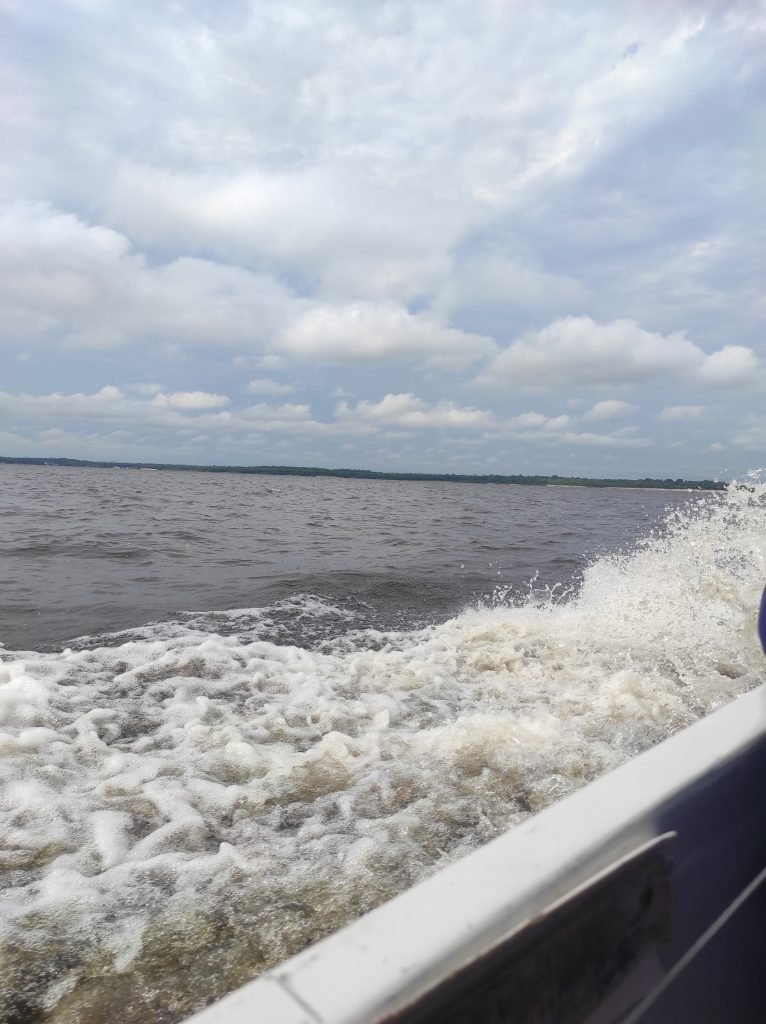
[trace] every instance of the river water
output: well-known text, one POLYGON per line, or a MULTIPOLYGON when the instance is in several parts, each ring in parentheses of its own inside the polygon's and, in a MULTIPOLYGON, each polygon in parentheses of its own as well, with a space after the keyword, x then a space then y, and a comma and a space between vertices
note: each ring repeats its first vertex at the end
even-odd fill
POLYGON ((766 490, 762 484, 721 494, 322 479, 0 466, 0 640, 0 1001, 0 1021, 174 1022, 759 682, 764 672, 753 619, 766 567, 766 490))

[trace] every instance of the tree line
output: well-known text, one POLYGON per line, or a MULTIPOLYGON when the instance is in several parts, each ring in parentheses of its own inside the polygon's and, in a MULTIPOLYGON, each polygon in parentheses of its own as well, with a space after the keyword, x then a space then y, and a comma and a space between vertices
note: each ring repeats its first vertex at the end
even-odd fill
POLYGON ((709 490, 725 490, 726 482, 710 480, 690 480, 666 478, 595 478, 552 475, 427 473, 384 471, 358 469, 288 466, 229 466, 164 463, 83 460, 55 457, 18 457, 0 456, 0 464, 36 465, 90 468, 152 470, 316 477, 329 477, 359 479, 510 484, 542 486, 549 485, 597 487, 616 487, 709 490))

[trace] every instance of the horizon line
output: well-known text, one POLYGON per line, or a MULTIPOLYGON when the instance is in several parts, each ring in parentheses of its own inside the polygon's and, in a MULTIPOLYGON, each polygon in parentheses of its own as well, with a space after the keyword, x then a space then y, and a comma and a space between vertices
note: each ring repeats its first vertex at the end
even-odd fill
POLYGON ((380 470, 308 466, 204 464, 116 460, 110 459, 87 460, 58 456, 0 456, 0 464, 57 466, 73 468, 103 468, 220 473, 227 472, 246 475, 321 476, 344 478, 450 482, 514 484, 546 486, 552 483, 565 486, 657 487, 661 489, 689 489, 722 490, 727 486, 727 481, 707 479, 688 480, 684 478, 633 477, 607 478, 553 474, 463 473, 380 470))

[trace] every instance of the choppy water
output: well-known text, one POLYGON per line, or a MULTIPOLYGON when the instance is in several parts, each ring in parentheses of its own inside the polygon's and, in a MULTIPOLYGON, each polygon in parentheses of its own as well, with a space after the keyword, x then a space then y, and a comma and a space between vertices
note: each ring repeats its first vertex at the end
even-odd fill
MULTIPOLYGON (((0 553, 4 584, 0 593, 0 638, 7 646, 47 648, 83 633, 94 634, 173 617, 178 610, 262 608, 296 595, 317 594, 353 612, 364 625, 413 627, 457 614, 475 597, 489 594, 496 585, 520 588, 537 573, 539 584, 568 583, 590 557, 623 545, 658 521, 665 505, 703 499, 684 493, 380 481, 0 466, 0 553)), ((304 626, 317 636, 313 616, 303 620, 277 612, 281 638, 304 642, 304 626)))
POLYGON ((764 664, 755 633, 755 610, 766 567, 766 487, 702 496, 660 493, 38 469, 3 469, 3 604, 0 627, 7 641, 38 651, 0 650, 0 968, 2 1021, 125 1022, 174 1021, 762 680, 764 664), (49 649, 66 636, 87 632, 91 636, 62 650, 49 649), (127 628, 122 635, 92 635, 106 628, 127 628))

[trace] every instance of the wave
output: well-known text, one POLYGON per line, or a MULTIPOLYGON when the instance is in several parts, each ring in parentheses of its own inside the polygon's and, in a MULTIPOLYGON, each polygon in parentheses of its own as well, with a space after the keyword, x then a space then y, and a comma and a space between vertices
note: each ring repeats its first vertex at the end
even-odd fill
POLYGON ((506 606, 503 595, 430 628, 388 632, 366 628, 360 610, 305 595, 269 607, 187 616, 138 631, 85 640, 59 653, 0 651, 0 813, 2 823, 0 945, 6 994, 0 1018, 132 1022, 179 1019, 763 680, 764 664, 754 621, 766 569, 766 484, 755 481, 669 514, 661 528, 631 551, 593 561, 574 596, 535 591, 521 604, 506 606), (336 638, 301 647, 284 643, 294 619, 338 626, 336 638))

